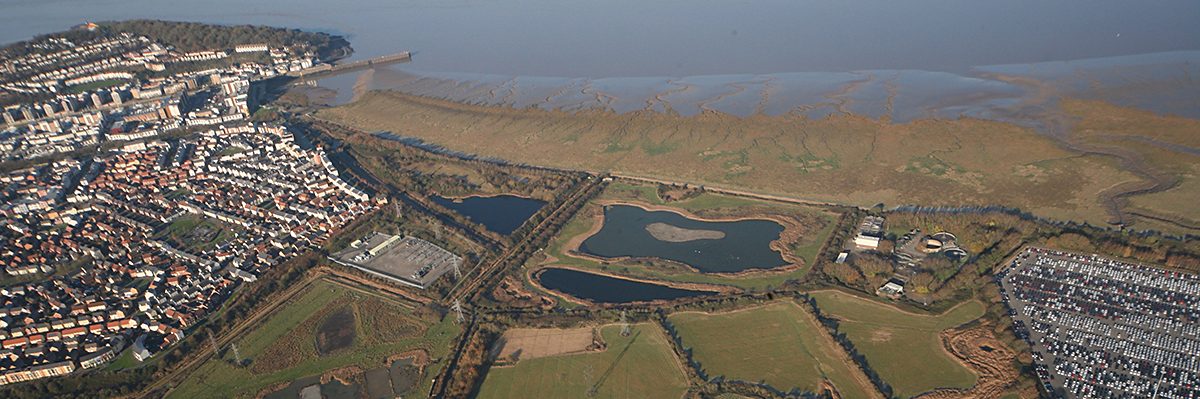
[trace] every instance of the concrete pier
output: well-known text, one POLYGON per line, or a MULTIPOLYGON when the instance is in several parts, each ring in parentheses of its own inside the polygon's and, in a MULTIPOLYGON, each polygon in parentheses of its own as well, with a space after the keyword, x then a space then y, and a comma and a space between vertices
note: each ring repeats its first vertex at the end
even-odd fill
POLYGON ((337 65, 323 64, 302 70, 289 72, 287 76, 300 77, 322 73, 333 73, 360 68, 368 67, 376 65, 411 60, 411 52, 407 51, 380 56, 337 65))

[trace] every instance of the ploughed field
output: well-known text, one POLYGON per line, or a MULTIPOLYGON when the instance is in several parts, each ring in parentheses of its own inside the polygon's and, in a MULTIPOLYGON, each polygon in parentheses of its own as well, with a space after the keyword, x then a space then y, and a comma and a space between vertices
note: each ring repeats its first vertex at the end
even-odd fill
POLYGON ((680 398, 687 389, 688 384, 682 365, 674 355, 663 331, 654 324, 645 323, 633 325, 629 336, 622 336, 619 324, 600 327, 602 337, 607 346, 604 350, 522 359, 510 366, 494 366, 490 368, 477 397, 481 399, 530 398, 680 398))
POLYGON ((846 336, 885 382, 893 388, 896 397, 909 397, 938 388, 970 388, 977 380, 976 375, 949 354, 938 336, 943 331, 981 317, 984 312, 983 304, 973 300, 959 305, 939 315, 925 315, 906 312, 894 307, 842 292, 830 290, 810 293, 825 316, 838 319, 838 330, 846 336))
POLYGON ((821 392, 826 384, 833 385, 844 398, 880 397, 866 377, 810 313, 793 301, 782 301, 762 306, 721 313, 681 312, 669 316, 685 347, 690 348, 695 359, 711 379, 723 375, 726 379, 753 382, 761 381, 778 390, 786 392, 795 389, 817 393, 821 392))
POLYGON ((515 328, 505 331, 502 338, 503 345, 499 357, 514 360, 535 358, 580 352, 588 349, 593 343, 593 328, 589 327, 568 329, 540 328, 515 328))
MULTIPOLYGON (((168 396, 182 398, 205 397, 253 397, 261 393, 285 388, 295 381, 319 381, 322 374, 352 375, 375 369, 389 370, 392 380, 408 381, 393 387, 403 391, 392 394, 411 394, 428 388, 429 377, 414 387, 415 378, 403 377, 423 366, 425 378, 435 374, 445 365, 437 363, 416 367, 401 365, 392 358, 410 352, 420 363, 446 355, 459 328, 450 318, 440 320, 434 315, 421 312, 406 304, 365 291, 348 287, 327 279, 318 279, 307 286, 248 333, 232 342, 239 350, 227 347, 198 367, 168 396)), ((356 384, 345 386, 334 384, 326 389, 350 390, 353 397, 360 388, 381 391, 379 378, 367 378, 369 387, 356 384)))

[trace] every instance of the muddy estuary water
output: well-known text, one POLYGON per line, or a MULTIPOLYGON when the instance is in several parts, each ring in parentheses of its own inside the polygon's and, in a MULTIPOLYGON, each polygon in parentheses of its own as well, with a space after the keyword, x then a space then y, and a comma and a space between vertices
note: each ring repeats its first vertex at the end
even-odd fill
POLYGON ((165 2, 153 0, 0 0, 0 41, 10 42, 91 20, 147 18, 275 25, 342 34, 354 44, 356 60, 410 49, 414 61, 321 80, 320 84, 338 91, 336 102, 352 101, 364 89, 389 89, 471 103, 561 109, 603 108, 621 112, 641 110, 672 111, 687 115, 709 110, 741 115, 799 113, 813 117, 849 112, 896 121, 967 116, 1002 119, 1030 106, 1031 91, 996 76, 997 72, 1041 78, 1051 69, 1054 87, 1064 95, 1103 98, 1160 112, 1198 116, 1196 72, 1200 61, 1200 2, 1189 0, 1134 1, 1112 0, 962 0, 845 0, 650 1, 516 0, 362 0, 347 4, 325 0, 165 2))
POLYGON ((691 219, 677 213, 666 211, 649 211, 639 207, 626 205, 610 205, 604 209, 604 223, 600 231, 585 240, 580 246, 581 252, 605 258, 633 257, 638 258, 660 258, 682 263, 706 273, 734 273, 754 269, 768 269, 789 264, 779 253, 770 248, 770 243, 778 239, 784 227, 776 222, 765 220, 750 220, 713 222, 691 219), (658 239, 652 232, 664 225, 670 226, 675 233, 668 239, 661 233, 658 239))
POLYGON ((646 283, 568 269, 558 268, 548 268, 539 272, 536 277, 541 285, 549 289, 562 292, 578 298, 600 303, 624 303, 675 299, 708 295, 713 292, 679 289, 663 285, 646 283))

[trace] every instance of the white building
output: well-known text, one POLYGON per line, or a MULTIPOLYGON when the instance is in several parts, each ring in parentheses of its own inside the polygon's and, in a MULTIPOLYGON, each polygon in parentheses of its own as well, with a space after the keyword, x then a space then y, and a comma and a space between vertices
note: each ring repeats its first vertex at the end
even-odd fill
POLYGON ((268 46, 264 43, 259 43, 255 44, 243 44, 235 46, 235 52, 238 53, 261 52, 265 52, 268 51, 268 46))
POLYGON ((857 248, 868 249, 872 250, 877 249, 882 238, 860 234, 855 237, 854 242, 857 248))

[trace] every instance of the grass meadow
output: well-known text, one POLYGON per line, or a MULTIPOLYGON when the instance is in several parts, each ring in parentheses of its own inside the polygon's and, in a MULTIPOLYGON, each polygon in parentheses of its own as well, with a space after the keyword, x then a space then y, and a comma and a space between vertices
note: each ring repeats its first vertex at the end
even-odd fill
POLYGON ((631 336, 620 336, 620 325, 602 326, 601 333, 608 346, 603 351, 520 360, 514 366, 494 367, 489 370, 477 398, 482 399, 533 398, 587 398, 594 389, 594 398, 681 398, 689 386, 681 363, 674 355, 664 332, 654 324, 643 323, 633 326, 631 336))
MULTIPOLYGON (((212 357, 196 370, 168 396, 178 398, 213 397, 253 397, 266 387, 348 366, 369 369, 384 366, 387 357, 413 350, 424 350, 433 358, 443 358, 452 347, 459 330, 452 317, 439 320, 436 316, 415 314, 413 309, 399 302, 319 278, 251 331, 233 342, 246 364, 238 365, 233 351, 225 348, 218 357, 212 357), (324 355, 318 354, 316 336, 325 316, 338 310, 348 308, 353 311, 356 334, 350 346, 324 355)), ((426 368, 426 376, 437 374, 444 365, 435 363, 426 368)), ((429 378, 423 378, 421 389, 428 390, 429 378)))
POLYGON ((973 320, 983 315, 985 308, 983 304, 973 300, 959 305, 940 315, 924 315, 907 312, 892 306, 838 291, 829 290, 810 293, 824 314, 839 318, 839 331, 845 334, 878 374, 893 388, 896 396, 909 397, 937 388, 969 388, 975 384, 977 376, 946 352, 939 337, 939 332, 973 320))
POLYGON ((722 313, 682 312, 670 315, 669 319, 681 336, 684 346, 692 349, 694 357, 711 378, 717 376, 753 382, 763 382, 781 391, 789 391, 795 388, 811 392, 820 392, 823 380, 829 380, 844 397, 861 398, 871 397, 870 392, 874 389, 842 350, 822 328, 813 316, 793 301, 781 301, 762 306, 722 313))

